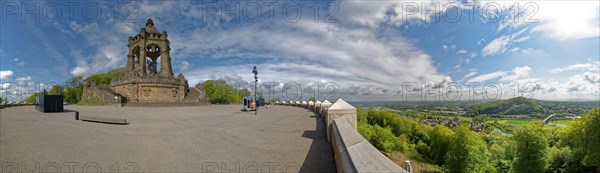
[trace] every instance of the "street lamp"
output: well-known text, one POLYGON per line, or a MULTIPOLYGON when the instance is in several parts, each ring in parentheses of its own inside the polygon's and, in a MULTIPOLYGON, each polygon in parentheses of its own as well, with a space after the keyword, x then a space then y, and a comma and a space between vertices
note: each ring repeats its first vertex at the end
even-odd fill
POLYGON ((254 96, 256 105, 255 110, 255 115, 257 115, 258 107, 259 107, 257 95, 257 80, 258 82, 257 76, 258 72, 256 66, 254 66, 253 69, 252 73, 254 74, 255 82, 255 89, 254 96))

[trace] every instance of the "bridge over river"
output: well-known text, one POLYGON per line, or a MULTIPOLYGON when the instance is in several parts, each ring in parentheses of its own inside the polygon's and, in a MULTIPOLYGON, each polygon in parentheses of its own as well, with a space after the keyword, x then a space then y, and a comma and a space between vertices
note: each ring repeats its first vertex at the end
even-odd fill
POLYGON ((123 172, 335 172, 336 168, 331 144, 327 142, 324 121, 316 117, 312 111, 300 107, 274 106, 268 109, 260 109, 257 116, 252 112, 242 112, 239 105, 179 107, 125 107, 121 108, 94 106, 66 106, 67 113, 40 113, 31 106, 13 107, 0 110, 0 172, 8 172, 12 170, 42 172, 123 172), (75 111, 79 111, 82 116, 91 115, 109 117, 126 118, 130 125, 116 125, 78 121, 74 119, 75 111))

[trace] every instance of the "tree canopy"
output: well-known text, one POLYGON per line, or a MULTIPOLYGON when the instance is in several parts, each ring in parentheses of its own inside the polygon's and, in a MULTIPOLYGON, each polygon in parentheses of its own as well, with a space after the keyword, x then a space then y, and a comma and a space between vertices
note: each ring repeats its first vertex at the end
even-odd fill
POLYGON ((229 85, 223 80, 207 80, 203 83, 203 87, 207 96, 212 104, 235 104, 242 103, 243 97, 250 96, 250 91, 247 89, 237 89, 229 85))
POLYGON ((450 149, 446 157, 446 168, 448 168, 449 172, 464 173, 462 172, 480 173, 489 172, 488 170, 490 167, 488 162, 489 154, 486 144, 478 134, 472 131, 465 125, 461 125, 454 129, 455 135, 451 140, 451 144, 450 149))
POLYGON ((512 138, 516 145, 516 157, 513 163, 513 172, 518 173, 539 172, 543 172, 546 170, 547 162, 547 156, 546 156, 548 145, 547 139, 544 137, 543 132, 541 126, 531 124, 533 125, 524 126, 516 130, 512 137, 512 138))

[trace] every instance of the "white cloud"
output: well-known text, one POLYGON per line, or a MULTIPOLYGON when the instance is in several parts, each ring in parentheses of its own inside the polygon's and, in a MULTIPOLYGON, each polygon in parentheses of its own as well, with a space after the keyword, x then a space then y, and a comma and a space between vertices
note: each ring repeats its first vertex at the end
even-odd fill
POLYGON ((473 58, 477 56, 479 54, 475 52, 471 52, 470 55, 471 58, 473 58))
POLYGON ((73 75, 76 76, 80 76, 90 74, 89 69, 87 67, 77 66, 71 71, 72 76, 73 75))
MULTIPOLYGON (((600 1, 534 1, 530 2, 516 1, 478 1, 482 7, 486 3, 495 3, 500 5, 503 13, 507 14, 500 22, 498 30, 502 30, 508 28, 513 29, 528 25, 533 25, 532 32, 542 33, 546 37, 557 40, 567 40, 587 38, 591 38, 600 36, 600 12, 600 1), (515 9, 515 3, 519 3, 520 9, 515 9)), ((489 8, 491 11, 495 8, 489 8)))
POLYGON ((518 66, 513 69, 511 74, 505 73, 507 74, 504 74, 501 80, 506 81, 512 81, 523 78, 528 76, 532 69, 528 66, 518 67, 518 66))
POLYGON ((9 70, 4 70, 0 71, 0 79, 3 80, 7 80, 11 78, 12 78, 13 74, 13 71, 9 70))
MULTIPOLYGON (((112 20, 99 22, 79 23, 76 21, 71 21, 69 24, 70 29, 75 33, 79 34, 86 42, 88 47, 92 47, 92 54, 82 55, 79 47, 75 48, 70 51, 70 55, 76 60, 77 65, 70 71, 71 75, 81 75, 85 76, 122 66, 126 59, 127 45, 126 38, 130 35, 135 35, 135 31, 132 26, 136 23, 124 21, 113 21, 111 17, 107 17, 112 20)), ((136 4, 137 7, 140 4, 136 4)))
POLYGON ((12 61, 13 62, 17 65, 22 66, 24 66, 25 63, 26 62, 18 58, 13 58, 12 61))
POLYGON ((407 23, 427 23, 436 20, 442 20, 440 19, 434 19, 435 15, 443 13, 450 8, 444 8, 445 7, 453 7, 464 8, 459 1, 450 0, 448 1, 438 1, 430 0, 410 2, 411 1, 378 1, 374 2, 370 1, 345 1, 339 0, 335 3, 339 4, 339 8, 338 12, 335 16, 343 23, 347 23, 350 25, 357 25, 371 27, 377 27, 384 23, 389 23, 398 26, 407 23))
POLYGON ((184 60, 185 61, 181 61, 180 66, 180 70, 182 71, 186 71, 190 68, 191 64, 189 62, 184 60))
POLYGON ((505 52, 510 41, 510 37, 505 35, 493 40, 485 46, 482 50, 482 55, 484 56, 488 56, 493 55, 500 54, 505 52))
POLYGON ((527 77, 528 77, 532 69, 528 66, 523 66, 521 67, 517 66, 511 71, 498 71, 490 73, 480 75, 472 78, 467 81, 468 82, 482 82, 487 81, 493 79, 500 78, 500 81, 507 82, 513 81, 527 77))
POLYGON ((522 36, 524 37, 517 38, 513 40, 515 43, 518 43, 526 41, 530 39, 530 36, 522 36))
POLYGON ((596 71, 596 72, 600 71, 600 62, 596 61, 596 62, 585 63, 575 64, 560 68, 556 68, 549 71, 552 73, 556 73, 555 74, 561 73, 567 71, 596 71))
POLYGON ((41 83, 32 82, 30 77, 26 77, 22 79, 24 80, 19 80, 15 82, 3 82, 0 86, 0 97, 6 98, 10 101, 22 101, 34 93, 42 91, 44 89, 48 90, 52 87, 45 84, 41 83))
POLYGON ((23 82, 26 81, 30 81, 33 79, 29 76, 25 76, 27 77, 20 77, 15 80, 23 82))
POLYGON ((522 33, 526 31, 526 29, 523 29, 518 32, 508 35, 504 35, 497 38, 493 40, 489 43, 482 49, 481 54, 484 56, 491 56, 501 54, 505 52, 508 48, 510 46, 515 43, 517 43, 526 40, 527 36, 523 37, 519 37, 522 33))
POLYGON ((463 49, 461 49, 457 51, 457 54, 463 54, 467 53, 467 51, 463 49))
POLYGON ((595 74, 588 72, 583 72, 585 73, 573 75, 567 79, 569 80, 565 83, 560 84, 560 89, 561 87, 562 92, 580 94, 591 94, 596 93, 597 96, 599 91, 600 85, 600 78, 599 74, 595 74))
POLYGON ((507 72, 501 71, 497 71, 495 72, 489 73, 477 76, 468 80, 467 82, 482 82, 493 79, 502 77, 507 72))
POLYGON ((587 72, 587 71, 583 73, 582 76, 585 79, 589 82, 592 83, 600 83, 600 74, 591 72, 587 72))
POLYGON ((535 3, 539 5, 539 13, 535 16, 540 18, 541 23, 532 29, 533 32, 540 32, 549 37, 558 40, 563 40, 587 38, 597 37, 600 36, 600 16, 599 12, 600 8, 600 1, 541 1, 535 3))
POLYGON ((471 72, 467 74, 463 77, 465 78, 469 78, 474 76, 479 72, 471 72))
POLYGON ((521 50, 522 53, 526 55, 537 54, 543 54, 546 52, 540 49, 526 48, 528 49, 525 49, 521 50))
POLYGON ((480 45, 486 41, 485 38, 480 39, 478 42, 477 40, 477 45, 480 45))

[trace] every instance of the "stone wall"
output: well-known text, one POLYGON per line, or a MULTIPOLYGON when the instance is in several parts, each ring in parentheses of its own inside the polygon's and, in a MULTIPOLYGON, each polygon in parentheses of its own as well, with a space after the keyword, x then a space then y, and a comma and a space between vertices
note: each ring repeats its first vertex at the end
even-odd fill
POLYGON ((183 102, 189 91, 187 80, 180 74, 177 78, 168 76, 167 77, 158 75, 135 75, 135 73, 131 73, 112 80, 110 86, 113 91, 122 95, 127 98, 127 102, 183 102))
POLYGON ((384 155, 372 145, 360 134, 354 128, 351 124, 351 120, 350 117, 342 117, 334 120, 332 126, 332 146, 334 150, 334 156, 338 172, 389 172, 402 173, 407 172, 384 155))
POLYGON ((198 98, 194 98, 193 96, 189 96, 192 97, 189 99, 194 99, 198 102, 205 103, 209 104, 210 102, 209 98, 207 97, 205 92, 203 83, 198 83, 194 88, 190 88, 190 90, 194 89, 195 90, 198 92, 198 98))
POLYGON ((94 104, 99 104, 115 106, 122 106, 125 100, 125 98, 118 94, 112 91, 108 85, 106 85, 102 84, 98 85, 94 82, 86 81, 84 81, 84 88, 83 90, 81 102, 85 104, 85 103, 94 104))
MULTIPOLYGON (((331 115, 319 115, 322 114, 326 114, 329 112, 326 109, 321 111, 315 111, 319 116, 332 122, 331 124, 327 124, 326 128, 331 130, 327 132, 327 136, 331 136, 331 145, 333 149, 337 172, 383 172, 408 173, 408 172, 390 160, 365 139, 356 129, 356 113, 352 114, 351 113, 331 115)), ((280 104, 283 105, 289 105, 296 106, 296 104, 280 104)), ((327 107, 332 107, 337 103, 335 103, 327 107)), ((320 107, 320 105, 316 105, 313 107, 320 107)), ((310 110, 312 107, 306 107, 310 110)))

